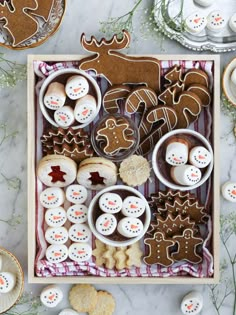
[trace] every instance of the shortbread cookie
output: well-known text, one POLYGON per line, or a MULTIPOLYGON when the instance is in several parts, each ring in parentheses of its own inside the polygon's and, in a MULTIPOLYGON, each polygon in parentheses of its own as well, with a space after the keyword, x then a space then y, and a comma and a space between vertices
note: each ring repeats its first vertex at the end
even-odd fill
POLYGON ((109 88, 108 88, 103 97, 103 106, 105 111, 110 114, 114 114, 119 112, 120 106, 120 102, 127 98, 127 97, 131 91, 131 89, 129 86, 121 85, 116 85, 109 88))
POLYGON ((74 203, 75 204, 83 204, 87 200, 88 194, 87 189, 83 186, 75 184, 68 186, 66 190, 66 199, 70 202, 74 203))
POLYGON ((116 230, 117 224, 117 220, 115 216, 113 214, 109 213, 104 213, 97 218, 96 223, 96 229, 98 232, 99 233, 103 235, 110 235, 116 230))
POLYGON ((120 234, 128 238, 131 238, 139 236, 143 231, 143 224, 141 220, 137 218, 133 217, 126 217, 124 218, 123 218, 118 222, 117 229, 120 234))
POLYGON ((218 10, 214 11, 213 11, 208 15, 207 20, 207 26, 208 30, 212 31, 213 32, 218 32, 223 30, 226 26, 227 22, 227 18, 222 11, 218 10))
POLYGON ((95 241, 95 250, 94 248, 92 254, 95 258, 95 261, 96 265, 100 267, 100 266, 104 265, 106 261, 104 257, 103 256, 103 255, 107 249, 106 250, 106 245, 99 240, 97 238, 95 241))
POLYGON ((185 21, 186 30, 191 33, 193 34, 197 34, 203 31, 205 28, 207 24, 207 18, 200 12, 195 12, 188 16, 185 21))
POLYGON ((196 315, 200 313, 203 307, 203 297, 201 293, 197 291, 193 291, 184 296, 183 300, 182 298, 181 306, 181 310, 184 315, 193 314, 191 315, 196 315))
POLYGON ((115 214, 113 213, 118 213, 122 208, 123 201, 119 195, 115 193, 104 193, 99 199, 99 206, 102 211, 108 213, 115 214))
POLYGON ((204 168, 208 166, 211 163, 212 159, 212 155, 205 147, 201 146, 196 146, 191 149, 189 153, 189 162, 194 166, 198 168, 204 168))
POLYGON ((0 272, 0 292, 1 294, 5 294, 11 292, 14 288, 16 284, 16 275, 14 273, 8 272, 0 272))
POLYGON ((64 203, 65 197, 64 191, 61 188, 57 187, 51 187, 46 189, 41 192, 39 198, 41 205, 45 208, 56 208, 60 206, 64 203))
POLYGON ((127 247, 123 246, 125 247, 118 247, 116 251, 113 256, 116 261, 116 265, 115 266, 117 270, 121 270, 125 268, 126 268, 127 257, 126 252, 127 247))
POLYGON ((105 291, 98 291, 97 298, 98 298, 97 301, 95 308, 91 311, 90 310, 89 315, 111 315, 114 313, 115 309, 115 301, 113 296, 109 293, 105 291))
POLYGON ((105 259, 105 267, 109 269, 113 269, 115 267, 116 261, 114 258, 114 255, 116 251, 116 248, 112 246, 108 245, 106 245, 106 251, 104 252, 102 257, 105 259))
POLYGON ((97 111, 97 103, 95 98, 91 95, 87 95, 77 100, 76 103, 74 110, 74 116, 76 120, 77 121, 82 124, 87 124, 91 122, 95 118, 97 111))
POLYGON ((70 126, 74 123, 75 119, 73 109, 69 106, 64 106, 61 108, 57 109, 54 113, 54 119, 58 126, 65 128, 70 126))
POLYGON ((80 75, 75 75, 68 78, 65 88, 65 91, 68 97, 73 100, 79 99, 88 94, 89 88, 89 84, 86 78, 80 75))
POLYGON ((66 228, 64 227, 50 227, 46 230, 45 234, 45 238, 48 243, 52 245, 59 245, 64 244, 67 242, 68 238, 68 232, 66 228))
POLYGON ((54 263, 58 263, 62 262, 66 260, 68 256, 68 249, 66 245, 51 245, 47 248, 46 253, 46 258, 49 262, 54 263))
POLYGON ((199 168, 195 167, 196 166, 186 164, 186 165, 175 166, 171 168, 171 173, 170 171, 171 177, 175 183, 185 186, 191 186, 196 184, 201 180, 202 174, 199 168))
POLYGON ((48 209, 45 213, 45 220, 48 226, 51 227, 60 227, 64 225, 67 219, 67 215, 65 209, 61 207, 56 208, 48 209))
POLYGON ((69 237, 71 241, 76 242, 84 243, 87 242, 91 239, 92 234, 90 229, 89 228, 86 224, 81 224, 78 223, 71 226, 68 233, 69 233, 69 237))
POLYGON ((96 290, 92 285, 86 284, 78 284, 73 286, 69 293, 69 300, 71 305, 73 309, 80 313, 84 312, 88 312, 93 311, 95 307, 98 299, 97 295, 98 295, 96 290))
POLYGON ((223 184, 221 189, 223 197, 227 200, 231 202, 236 202, 236 182, 233 182, 229 181, 223 184))
POLYGON ((141 259, 143 255, 143 253, 141 249, 140 248, 140 242, 136 242, 128 247, 128 248, 125 252, 127 256, 127 259, 126 264, 128 268, 132 267, 133 266, 137 267, 141 267, 142 262, 141 259))
POLYGON ((50 83, 44 96, 43 102, 44 100, 44 105, 48 108, 52 110, 56 110, 60 108, 64 105, 66 100, 66 96, 65 89, 63 84, 58 82, 54 82, 50 83))
POLYGON ((189 145, 188 142, 183 139, 176 138, 167 144, 166 148, 165 161, 169 164, 173 166, 177 166, 186 164, 188 160, 189 145))
POLYGON ((92 254, 92 250, 91 246, 87 243, 74 243, 70 245, 68 252, 69 254, 69 258, 74 261, 79 263, 87 261, 91 258, 92 254))
POLYGON ((59 286, 54 285, 50 285, 50 286, 45 287, 42 291, 40 295, 40 299, 43 305, 49 308, 53 308, 57 306, 63 299, 63 293, 59 286))
POLYGON ((69 221, 76 224, 79 223, 85 223, 87 220, 87 216, 88 208, 84 205, 77 204, 70 206, 67 210, 67 217, 69 221))
POLYGON ((143 199, 133 196, 128 196, 123 200, 122 211, 122 212, 124 216, 137 218, 141 216, 145 211, 146 207, 146 204, 143 199))

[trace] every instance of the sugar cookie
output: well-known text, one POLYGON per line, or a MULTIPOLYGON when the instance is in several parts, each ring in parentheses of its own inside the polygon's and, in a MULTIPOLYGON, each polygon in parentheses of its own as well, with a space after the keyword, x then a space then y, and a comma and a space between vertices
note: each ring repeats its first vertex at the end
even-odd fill
POLYGON ((91 312, 90 310, 89 315, 111 315, 114 313, 115 309, 115 300, 113 296, 109 293, 105 291, 99 291, 97 295, 97 302, 95 307, 91 312))
POLYGON ((48 108, 52 110, 56 110, 62 107, 65 103, 66 99, 66 95, 64 85, 58 82, 53 82, 51 83, 50 83, 44 96, 44 105, 48 108))
POLYGON ((193 291, 189 293, 182 299, 181 306, 181 310, 184 315, 193 314, 191 315, 196 315, 200 313, 203 307, 203 297, 201 293, 196 291, 193 291))
POLYGON ((188 32, 195 34, 199 33, 203 31, 207 24, 207 20, 205 16, 201 13, 199 12, 195 12, 188 16, 185 21, 186 28, 188 32))
POLYGON ((201 179, 202 175, 200 170, 196 167, 195 166, 186 164, 187 165, 183 165, 174 167, 171 168, 171 178, 178 184, 182 185, 191 186, 197 184, 201 179))
POLYGON ((109 213, 104 213, 97 218, 96 223, 96 228, 99 233, 103 235, 111 235, 115 230, 117 226, 117 220, 115 216, 113 214, 109 213))
POLYGON ((236 202, 236 182, 231 182, 229 181, 223 184, 221 189, 223 197, 227 200, 232 202, 236 202))
POLYGON ((145 202, 141 198, 133 196, 128 196, 130 197, 126 197, 123 201, 122 210, 123 215, 131 217, 135 217, 135 218, 139 217, 144 213, 146 206, 145 202))
POLYGON ((61 207, 57 207, 59 208, 48 209, 45 213, 45 220, 48 226, 53 227, 60 227, 64 225, 67 219, 66 211, 61 207))
POLYGON ((45 234, 45 238, 48 243, 52 245, 59 245, 64 244, 67 242, 68 238, 68 232, 66 228, 64 227, 50 227, 46 230, 45 234))
POLYGON ((8 293, 13 290, 16 284, 16 275, 10 272, 0 272, 0 293, 8 293))
POLYGON ((67 187, 66 192, 66 199, 70 202, 74 203, 75 204, 83 204, 87 200, 88 194, 87 190, 84 186, 75 184, 67 187))
POLYGON ((212 155, 205 147, 201 146, 196 146, 191 149, 189 153, 189 160, 190 164, 194 165, 195 167, 202 168, 206 167, 211 163, 212 159, 212 155))
POLYGON ((69 106, 63 106, 62 108, 58 109, 54 112, 54 119, 55 121, 59 126, 64 128, 67 127, 71 126, 74 122, 75 121, 73 109, 69 106))
POLYGON ((73 286, 69 293, 69 300, 72 307, 78 312, 89 312, 93 310, 94 309, 97 302, 97 292, 96 290, 92 285, 88 284, 78 284, 73 286))
POLYGON ((80 75, 76 75, 72 76, 68 79, 66 84, 65 89, 67 95, 70 99, 75 100, 80 98, 88 94, 89 88, 89 84, 86 78, 80 75))
POLYGON ((137 218, 130 217, 127 217, 123 218, 118 222, 117 229, 120 234, 128 238, 136 237, 136 236, 140 235, 143 231, 143 224, 141 220, 137 218))
POLYGON ((63 299, 63 293, 61 289, 57 286, 55 285, 52 285, 45 287, 42 291, 40 295, 40 299, 43 305, 47 307, 52 308, 56 307, 63 299))
POLYGON ((76 103, 74 110, 74 116, 77 121, 82 124, 91 122, 95 117, 96 115, 96 111, 97 107, 96 100, 92 95, 87 95, 77 100, 76 103))
POLYGON ((118 194, 114 193, 104 193, 99 199, 99 206, 102 211, 107 213, 111 213, 112 214, 117 213, 121 210, 122 206, 122 200, 120 196, 118 194))
POLYGON ((172 141, 168 144, 166 148, 165 161, 169 164, 173 166, 177 166, 186 164, 188 160, 188 150, 189 152, 188 144, 185 140, 179 139, 177 139, 172 141))
POLYGON ((226 26, 227 22, 227 18, 222 11, 217 10, 210 13, 207 18, 207 28, 211 31, 215 32, 220 31, 226 26))
POLYGON ((91 235, 92 235, 90 230, 87 225, 83 224, 75 224, 71 226, 69 230, 69 238, 74 242, 79 242, 83 243, 88 241, 91 239, 91 235))
POLYGON ((76 224, 79 223, 85 223, 87 220, 87 214, 88 210, 86 206, 85 205, 75 204, 77 205, 72 205, 72 206, 68 208, 67 213, 67 217, 69 221, 76 224))
POLYGON ((61 188, 57 187, 50 187, 41 192, 39 197, 41 205, 46 208, 57 208, 63 204, 65 199, 65 195, 63 190, 61 188))
POLYGON ((68 250, 67 246, 63 245, 51 245, 47 248, 46 253, 46 258, 49 262, 54 263, 58 263, 62 262, 66 260, 68 256, 68 250))
POLYGON ((69 258, 74 261, 78 262, 78 263, 86 261, 90 259, 92 255, 92 249, 90 245, 86 243, 73 243, 69 248, 69 258))

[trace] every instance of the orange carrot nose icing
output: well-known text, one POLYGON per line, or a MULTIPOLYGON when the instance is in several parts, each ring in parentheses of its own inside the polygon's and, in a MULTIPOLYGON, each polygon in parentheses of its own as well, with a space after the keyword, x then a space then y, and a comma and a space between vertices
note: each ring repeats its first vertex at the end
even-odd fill
POLYGON ((192 172, 191 177, 198 177, 198 175, 194 173, 193 174, 192 172))
POLYGON ((59 116, 64 122, 66 120, 66 116, 63 115, 59 115, 59 116))
POLYGON ((87 109, 83 111, 82 114, 83 115, 85 116, 86 114, 87 116, 88 110, 89 109, 87 109))
POLYGON ((181 162, 181 160, 175 157, 175 158, 172 159, 177 162, 181 162))
POLYGON ((78 251, 79 256, 80 255, 85 253, 85 251, 81 250, 82 251, 78 251))
POLYGON ((58 103, 55 101, 51 101, 52 106, 53 105, 57 105, 58 103))
POLYGON ((3 279, 4 278, 0 278, 0 285, 4 285, 5 283, 3 279))
POLYGON ((116 205, 116 203, 112 201, 109 201, 108 204, 111 205, 116 205))
POLYGON ((138 207, 136 205, 132 204, 130 206, 131 209, 137 209, 138 207))
POLYGON ((205 157, 201 155, 199 155, 198 158, 201 159, 205 159, 205 157))
POLYGON ((194 23, 198 24, 200 22, 201 18, 196 18, 195 20, 194 18, 194 23))
POLYGON ((234 195, 236 195, 236 190, 232 190, 231 194, 232 193, 234 195))
POLYGON ((48 200, 50 201, 54 199, 56 197, 54 196, 48 196, 48 200))
POLYGON ((57 239, 62 238, 62 235, 59 234, 55 234, 55 238, 57 239))
POLYGON ((219 17, 214 19, 216 20, 214 21, 218 22, 222 20, 222 19, 223 18, 219 17))
POLYGON ((79 88, 72 90, 76 93, 80 91, 81 89, 82 88, 79 88))
POLYGON ((110 220, 107 220, 104 224, 105 227, 109 226, 110 222, 110 220))
POLYGON ((79 196, 81 194, 78 192, 73 192, 73 196, 79 196))
POLYGON ((61 216, 53 216, 53 220, 57 220, 61 219, 61 216))
POLYGON ((59 252, 55 252, 54 255, 56 257, 60 257, 61 255, 61 253, 59 252))
POLYGON ((139 227, 136 225, 131 224, 131 229, 137 229, 139 227))
POLYGON ((83 236, 84 234, 80 232, 77 232, 78 237, 79 236, 83 236))
POLYGON ((54 293, 53 295, 51 295, 48 297, 51 302, 55 297, 54 293))
POLYGON ((84 213, 80 211, 76 211, 75 214, 77 216, 81 215, 82 214, 84 213))
POLYGON ((193 305, 194 304, 189 304, 191 305, 187 306, 187 309, 190 310, 192 309, 193 305))

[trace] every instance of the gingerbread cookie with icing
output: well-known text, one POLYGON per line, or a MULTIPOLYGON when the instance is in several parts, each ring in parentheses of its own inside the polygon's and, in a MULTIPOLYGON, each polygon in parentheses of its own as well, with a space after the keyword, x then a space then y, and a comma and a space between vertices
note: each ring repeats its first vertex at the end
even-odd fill
POLYGON ((48 21, 54 4, 55 0, 38 0, 38 5, 37 9, 33 10, 34 11, 29 10, 31 14, 38 16, 43 18, 46 23, 48 21))
POLYGON ((109 88, 108 88, 103 97, 103 107, 106 112, 110 114, 114 114, 119 112, 120 108, 120 103, 127 98, 130 92, 131 92, 131 88, 129 86, 123 85, 116 85, 109 88))

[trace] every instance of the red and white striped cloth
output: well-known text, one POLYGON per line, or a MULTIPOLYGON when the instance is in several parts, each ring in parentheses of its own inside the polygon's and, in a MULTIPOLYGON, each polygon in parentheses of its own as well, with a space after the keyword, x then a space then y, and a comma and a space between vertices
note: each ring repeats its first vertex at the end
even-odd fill
MULTIPOLYGON (((79 264, 68 260, 62 263, 55 264, 48 262, 45 258, 45 253, 47 246, 44 235, 46 226, 44 219, 44 210, 38 201, 38 197, 40 193, 44 188, 41 182, 35 177, 36 183, 36 192, 35 190, 36 200, 35 208, 36 214, 36 242, 37 254, 35 258, 35 272, 38 277, 71 276, 82 276, 91 275, 101 277, 159 277, 184 276, 188 275, 199 278, 212 276, 214 271, 213 264, 213 258, 211 253, 212 221, 210 215, 205 233, 205 238, 203 246, 203 259, 202 263, 196 265, 186 262, 178 262, 167 268, 159 265, 148 266, 143 263, 139 269, 135 267, 119 271, 96 266, 94 258, 87 262, 79 264)), ((35 75, 37 76, 35 91, 36 97, 44 80, 52 73, 60 69, 69 68, 78 68, 78 62, 50 63, 35 61, 34 66, 35 75)), ((172 65, 182 65, 185 71, 192 68, 200 68, 206 71, 210 79, 210 86, 212 89, 213 81, 213 61, 179 61, 171 60, 161 62, 162 76, 172 65)), ((204 108, 199 119, 189 127, 203 134, 212 144, 212 107, 204 108)), ((35 169, 42 156, 40 139, 44 127, 48 125, 43 117, 39 105, 36 101, 37 108, 35 108, 36 121, 35 132, 36 149, 35 154, 35 169)), ((212 210, 212 177, 205 184, 193 191, 209 211, 211 215, 212 210)), ((144 196, 148 197, 152 193, 166 189, 157 179, 152 172, 152 176, 149 181, 140 187, 136 187, 144 196)), ((101 89, 102 93, 106 90, 108 86, 106 81, 103 77, 94 75, 94 73, 88 72, 93 75, 101 89)), ((88 203, 96 193, 91 191, 88 199, 88 203)), ((88 128, 89 132, 92 128, 92 124, 88 128)), ((103 116, 102 110, 98 116, 103 116)), ((91 245, 94 247, 94 238, 91 245)), ((136 116, 131 119, 137 120, 136 116)), ((67 202, 65 209, 69 206, 67 202)), ((144 244, 142 249, 145 251, 144 244)), ((34 209, 29 210, 34 212, 34 209)))

